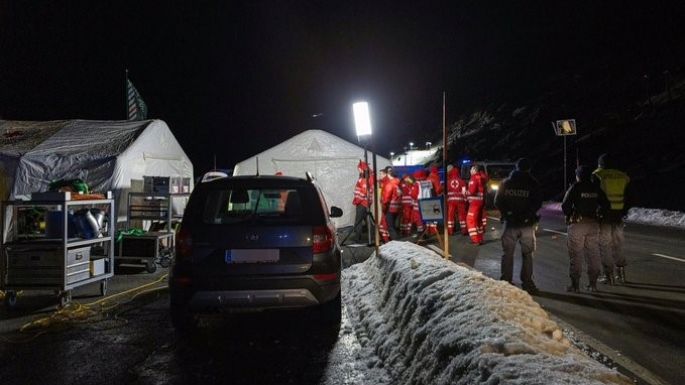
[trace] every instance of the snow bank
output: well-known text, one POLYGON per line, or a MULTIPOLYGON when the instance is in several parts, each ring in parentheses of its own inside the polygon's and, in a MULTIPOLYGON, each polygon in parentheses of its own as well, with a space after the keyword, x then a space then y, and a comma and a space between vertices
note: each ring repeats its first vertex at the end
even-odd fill
POLYGON ((685 213, 676 211, 672 211, 661 209, 631 208, 626 218, 626 222, 650 225, 674 227, 685 229, 685 213))
POLYGON ((343 288, 345 304, 361 344, 375 350, 378 361, 369 360, 366 365, 385 367, 394 378, 396 384, 614 384, 631 384, 628 379, 585 356, 565 339, 560 328, 527 293, 505 282, 493 280, 476 271, 445 261, 429 250, 407 242, 391 242, 381 247, 381 254, 344 270, 343 288))
MULTIPOLYGON (((636 207, 630 209, 625 219, 626 223, 631 223, 655 226, 670 227, 685 229, 685 213, 676 211, 671 211, 663 209, 653 209, 636 207)), ((561 211, 561 203, 557 202, 546 202, 544 208, 551 211, 561 211)))

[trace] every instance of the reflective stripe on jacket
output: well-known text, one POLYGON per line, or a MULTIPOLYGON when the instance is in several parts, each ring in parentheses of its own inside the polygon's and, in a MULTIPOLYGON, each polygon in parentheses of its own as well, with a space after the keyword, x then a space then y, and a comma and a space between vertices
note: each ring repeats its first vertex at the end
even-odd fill
POLYGON ((461 201, 465 200, 464 192, 466 186, 464 181, 460 178, 456 169, 452 169, 449 174, 448 179, 447 192, 448 198, 448 202, 461 201))
POLYGON ((468 186, 468 201, 482 201, 484 197, 485 191, 485 182, 482 175, 477 173, 473 175, 469 181, 468 186))
POLYGON ((353 205, 357 206, 361 205, 365 207, 369 207, 369 192, 367 186, 366 179, 362 178, 359 178, 355 186, 354 192, 353 205))

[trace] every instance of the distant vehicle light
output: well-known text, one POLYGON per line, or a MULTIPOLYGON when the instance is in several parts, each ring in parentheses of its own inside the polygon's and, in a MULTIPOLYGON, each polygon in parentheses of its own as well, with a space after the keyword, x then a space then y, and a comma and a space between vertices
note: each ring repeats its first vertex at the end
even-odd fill
POLYGON ((469 159, 464 159, 463 161, 462 159, 462 164, 467 164, 471 162, 469 159))
POLYGON ((493 191, 497 191, 499 189, 499 185, 497 184, 492 184, 490 187, 493 191))

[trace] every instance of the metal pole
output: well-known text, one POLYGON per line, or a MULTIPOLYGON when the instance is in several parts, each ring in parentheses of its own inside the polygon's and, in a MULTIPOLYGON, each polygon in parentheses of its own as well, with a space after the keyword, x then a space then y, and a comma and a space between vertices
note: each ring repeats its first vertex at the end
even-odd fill
MULTIPOLYGON (((382 221, 379 215, 378 192, 377 188, 378 182, 376 175, 374 174, 373 194, 374 200, 374 217, 376 222, 376 226, 374 227, 375 237, 375 250, 377 257, 379 254, 380 237, 379 230, 379 226, 382 221)), ((376 151, 373 151, 373 172, 376 173, 377 165, 377 160, 376 151)))
POLYGON ((444 232, 443 230, 444 238, 444 258, 448 259, 450 254, 449 253, 448 220, 448 206, 446 189, 448 180, 447 179, 447 157, 448 153, 447 146, 448 148, 446 122, 446 92, 443 91, 443 121, 443 158, 442 165, 444 178, 445 182, 443 192, 443 224, 444 232))
POLYGON ((564 135, 564 188, 563 193, 565 193, 567 189, 567 149, 566 144, 567 146, 566 139, 566 135, 564 135))
MULTIPOLYGON (((367 190, 367 201, 368 199, 368 189, 371 189, 370 182, 370 169, 368 159, 367 144, 364 139, 364 161, 367 167, 366 175, 365 175, 367 190)), ((370 204, 367 208, 366 223, 367 221, 367 243, 371 245, 371 235, 372 229, 371 231, 372 222, 370 219, 369 213, 372 207, 371 202, 367 202, 370 204)))

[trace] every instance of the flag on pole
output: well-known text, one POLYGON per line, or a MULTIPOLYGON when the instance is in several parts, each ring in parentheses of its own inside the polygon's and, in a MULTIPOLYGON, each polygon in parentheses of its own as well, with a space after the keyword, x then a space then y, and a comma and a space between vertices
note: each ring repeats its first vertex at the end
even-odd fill
POLYGON ((147 119, 147 114, 148 110, 147 106, 139 93, 127 76, 127 90, 128 112, 128 120, 143 120, 147 119))

